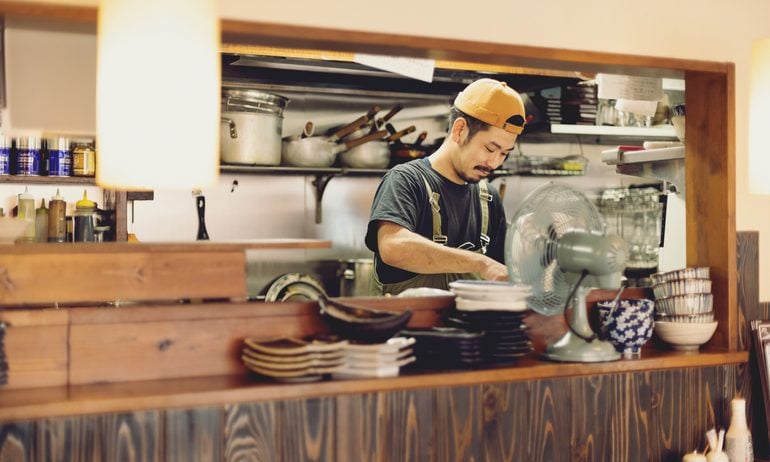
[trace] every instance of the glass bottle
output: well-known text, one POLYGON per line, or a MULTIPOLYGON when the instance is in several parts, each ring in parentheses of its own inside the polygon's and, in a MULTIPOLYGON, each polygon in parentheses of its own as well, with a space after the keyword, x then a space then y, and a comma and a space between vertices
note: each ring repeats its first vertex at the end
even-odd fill
POLYGON ((85 142, 77 141, 72 150, 72 176, 95 176, 95 151, 93 143, 89 142, 85 142))
POLYGON ((95 242, 94 227, 94 217, 96 204, 87 198, 87 192, 84 190, 83 198, 76 202, 76 207, 74 217, 74 231, 73 242, 95 242))
POLYGON ((747 423, 745 411, 746 407, 745 399, 739 398, 734 398, 731 402, 731 422, 725 437, 725 450, 730 462, 753 462, 753 455, 752 438, 747 423))

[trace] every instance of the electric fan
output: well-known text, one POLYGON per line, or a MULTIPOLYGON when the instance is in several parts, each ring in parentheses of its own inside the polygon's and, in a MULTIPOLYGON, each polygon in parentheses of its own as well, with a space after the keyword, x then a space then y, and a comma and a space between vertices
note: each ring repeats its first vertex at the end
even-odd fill
POLYGON ((528 195, 510 222, 506 237, 505 260, 511 282, 530 285, 533 293, 526 302, 536 312, 546 315, 561 314, 571 302, 573 308, 571 318, 567 316, 568 333, 547 346, 544 356, 556 361, 596 362, 620 359, 620 355, 609 342, 600 340, 592 330, 587 320, 586 295, 589 287, 620 289, 626 256, 626 244, 619 236, 605 234, 605 224, 597 208, 581 193, 567 186, 550 183, 540 187, 528 195))

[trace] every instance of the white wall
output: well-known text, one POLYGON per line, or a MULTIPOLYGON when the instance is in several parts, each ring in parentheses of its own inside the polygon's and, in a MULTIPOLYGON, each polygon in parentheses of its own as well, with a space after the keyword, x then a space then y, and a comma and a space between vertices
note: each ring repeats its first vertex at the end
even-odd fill
MULTIPOLYGON (((581 2, 554 0, 531 2, 504 0, 478 0, 474 2, 414 1, 394 0, 387 3, 365 3, 349 0, 322 2, 315 0, 297 0, 285 3, 257 2, 250 0, 220 0, 222 17, 236 20, 248 20, 389 33, 403 34, 618 53, 732 62, 736 65, 736 171, 737 229, 760 231, 760 299, 770 301, 770 214, 756 212, 770 210, 770 198, 748 194, 747 133, 749 61, 752 39, 770 36, 770 3, 765 0, 748 0, 737 2, 710 0, 648 0, 642 3, 611 0, 585 0, 581 2)), ((57 0, 50 3, 86 5, 97 5, 97 0, 57 0)))

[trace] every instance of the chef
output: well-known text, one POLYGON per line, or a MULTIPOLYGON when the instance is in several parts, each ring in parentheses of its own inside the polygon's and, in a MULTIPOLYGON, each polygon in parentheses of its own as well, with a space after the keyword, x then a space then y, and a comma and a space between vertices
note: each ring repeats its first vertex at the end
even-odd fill
POLYGON ((441 146, 429 156, 396 166, 383 177, 373 201, 365 242, 374 253, 371 292, 376 295, 397 294, 409 288, 428 287, 447 289, 450 281, 462 279, 507 280, 508 276, 504 261, 504 244, 506 229, 506 218, 500 195, 486 178, 503 163, 512 150, 525 125, 525 112, 521 96, 504 82, 485 78, 469 84, 456 98, 450 111, 449 130, 441 146))

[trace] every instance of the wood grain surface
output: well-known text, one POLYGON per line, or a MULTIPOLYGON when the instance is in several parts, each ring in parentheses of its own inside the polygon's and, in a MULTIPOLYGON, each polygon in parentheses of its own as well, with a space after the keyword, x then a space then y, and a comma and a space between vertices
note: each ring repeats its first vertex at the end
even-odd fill
POLYGON ((190 409, 173 409, 165 411, 164 426, 164 435, 163 460, 169 462, 198 462, 219 461, 223 460, 224 439, 223 426, 224 413, 222 407, 206 407, 190 409))

